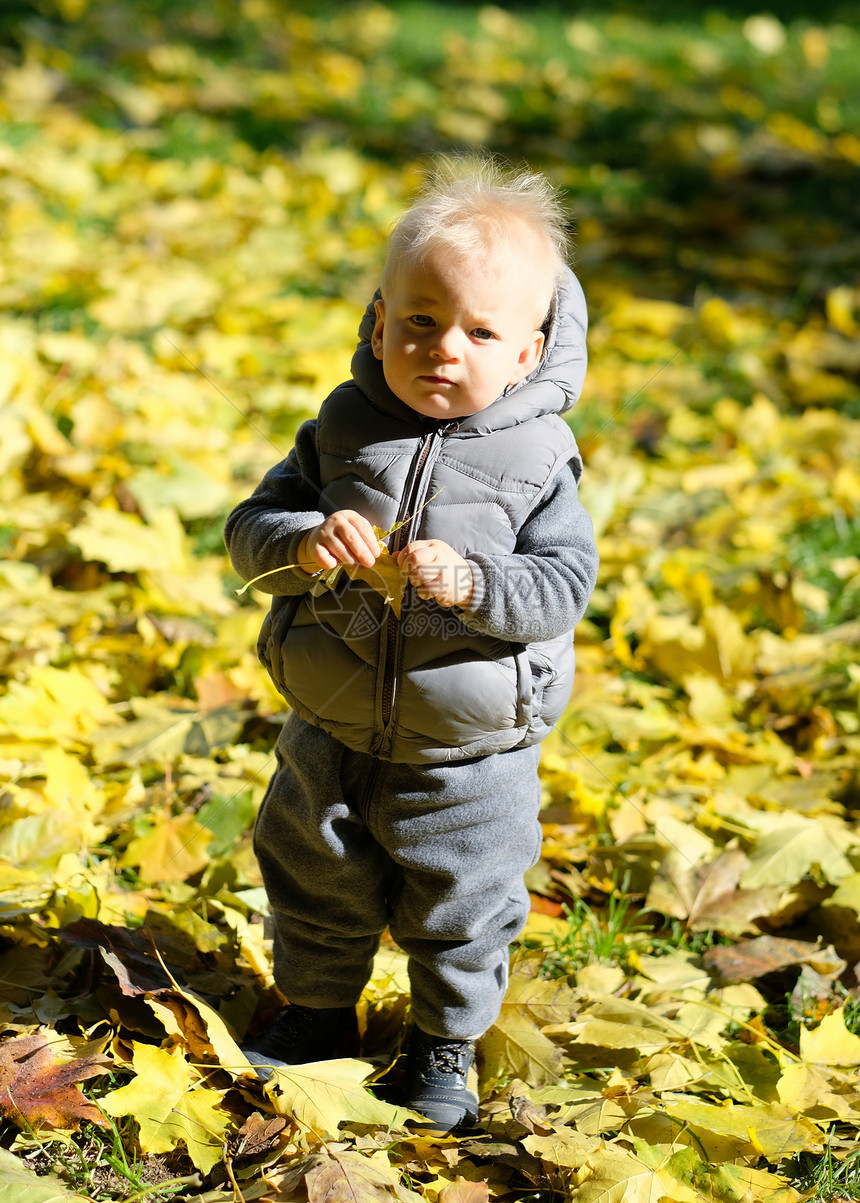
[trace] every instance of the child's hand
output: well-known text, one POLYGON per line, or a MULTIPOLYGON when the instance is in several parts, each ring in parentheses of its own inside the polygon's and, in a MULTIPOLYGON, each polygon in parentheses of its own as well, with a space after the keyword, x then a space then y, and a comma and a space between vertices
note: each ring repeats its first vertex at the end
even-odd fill
POLYGON ((297 557, 299 565, 310 573, 333 568, 339 564, 372 567, 380 553, 379 541, 371 525, 362 515, 350 510, 340 510, 331 515, 320 525, 309 532, 300 544, 297 557))
POLYGON ((410 542, 396 557, 400 567, 417 590, 419 597, 434 600, 443 607, 469 605, 474 589, 474 580, 470 564, 449 545, 441 540, 431 539, 410 542))

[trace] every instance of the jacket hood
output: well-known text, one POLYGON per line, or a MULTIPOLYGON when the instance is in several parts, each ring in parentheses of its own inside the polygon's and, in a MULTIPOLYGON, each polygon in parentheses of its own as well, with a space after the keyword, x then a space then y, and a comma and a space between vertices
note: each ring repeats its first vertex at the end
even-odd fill
MULTIPOLYGON (((586 337, 587 313, 583 291, 574 273, 567 268, 565 277, 556 289, 542 358, 530 375, 477 414, 458 419, 458 433, 480 435, 550 413, 562 414, 575 405, 580 396, 587 365, 586 337)), ((373 354, 370 341, 376 318, 373 302, 381 296, 378 290, 364 314, 359 329, 359 343, 352 360, 352 374, 355 382, 374 406, 403 420, 423 425, 427 420, 404 404, 391 391, 385 381, 381 363, 373 354)))

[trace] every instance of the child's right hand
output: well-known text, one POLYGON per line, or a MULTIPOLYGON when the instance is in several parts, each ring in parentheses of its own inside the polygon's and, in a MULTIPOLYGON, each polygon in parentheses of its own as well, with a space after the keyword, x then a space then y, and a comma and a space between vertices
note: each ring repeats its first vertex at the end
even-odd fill
POLYGON ((373 566, 380 553, 380 545, 371 525, 362 515, 350 510, 341 510, 332 514, 321 524, 306 535, 299 547, 297 559, 300 566, 310 573, 333 568, 339 564, 373 566))

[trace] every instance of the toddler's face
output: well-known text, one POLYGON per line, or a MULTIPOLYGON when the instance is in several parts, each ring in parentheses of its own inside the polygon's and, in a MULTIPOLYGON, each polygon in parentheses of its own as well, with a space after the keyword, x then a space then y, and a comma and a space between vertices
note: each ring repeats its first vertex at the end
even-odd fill
POLYGON ((385 289, 385 298, 376 303, 377 320, 372 337, 373 353, 382 361, 385 380, 395 395, 416 412, 435 419, 454 419, 486 409, 510 386, 528 376, 540 358, 545 336, 535 328, 537 305, 535 258, 526 251, 490 252, 485 259, 456 257, 443 246, 436 246, 417 262, 406 260, 397 264, 385 289))

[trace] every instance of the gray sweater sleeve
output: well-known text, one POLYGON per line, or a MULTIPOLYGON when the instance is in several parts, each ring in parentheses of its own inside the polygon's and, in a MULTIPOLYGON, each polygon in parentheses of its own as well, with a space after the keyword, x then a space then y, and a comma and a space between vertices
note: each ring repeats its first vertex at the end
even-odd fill
POLYGON ((472 553, 468 559, 476 584, 471 606, 456 611, 467 628, 517 643, 537 642, 553 638, 573 629, 584 613, 597 579, 598 557, 591 519, 579 500, 573 470, 562 469, 520 531, 515 553, 499 557, 472 553))
MULTIPOLYGON (((235 571, 246 581, 270 570, 294 564, 298 546, 305 532, 325 521, 326 514, 318 509, 321 489, 315 439, 315 421, 307 421, 298 431, 293 449, 285 459, 268 472, 250 497, 238 505, 228 517, 224 532, 225 543, 235 571)), ((302 594, 314 584, 314 578, 298 568, 263 578, 254 587, 265 593, 280 596, 302 594)))

